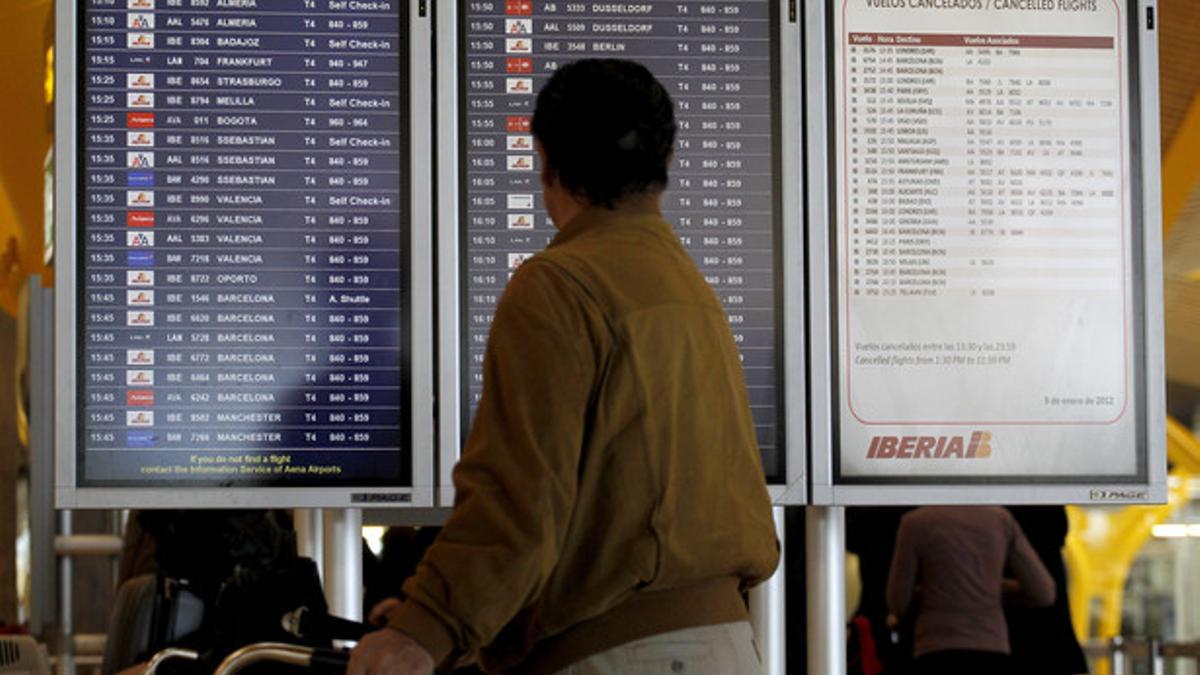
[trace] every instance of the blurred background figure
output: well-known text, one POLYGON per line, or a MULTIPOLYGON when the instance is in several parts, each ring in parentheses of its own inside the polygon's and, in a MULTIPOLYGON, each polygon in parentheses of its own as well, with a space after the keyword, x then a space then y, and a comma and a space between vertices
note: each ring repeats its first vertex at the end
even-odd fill
POLYGON ((912 509, 908 507, 853 507, 847 509, 846 522, 847 549, 857 555, 861 588, 861 598, 856 611, 847 610, 848 619, 859 629, 869 631, 883 675, 902 675, 907 673, 912 654, 911 621, 906 621, 895 629, 887 627, 886 620, 889 613, 886 600, 886 585, 901 517, 912 509))
POLYGON ((1008 633, 1003 610, 1006 599, 1035 606, 1050 606, 1055 599, 1055 583, 1010 513, 999 507, 922 507, 905 515, 901 520, 886 591, 887 603, 890 611, 889 624, 896 625, 906 614, 915 613, 914 675, 1011 675, 1014 671, 1010 663, 1008 633), (1014 578, 1005 578, 1006 569, 1014 578))

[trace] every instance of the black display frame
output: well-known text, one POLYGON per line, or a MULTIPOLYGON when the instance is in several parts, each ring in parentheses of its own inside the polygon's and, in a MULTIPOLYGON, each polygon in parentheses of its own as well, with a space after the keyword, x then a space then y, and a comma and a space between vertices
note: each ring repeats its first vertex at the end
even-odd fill
MULTIPOLYGON (((786 323, 786 307, 783 194, 784 188, 783 94, 781 85, 784 67, 780 59, 782 41, 781 0, 763 0, 768 5, 770 33, 769 59, 771 66, 771 113, 772 225, 773 306, 775 383, 775 459, 773 468, 763 462, 768 485, 783 487, 788 486, 789 462, 788 439, 793 430, 788 429, 785 353, 786 323)), ((459 217, 457 225, 458 289, 458 393, 460 446, 466 442, 472 421, 470 342, 468 299, 469 220, 466 216, 468 204, 469 167, 466 47, 469 0, 455 0, 457 4, 456 32, 458 49, 456 62, 457 140, 457 202, 459 217)))
MULTIPOLYGON (((409 445, 396 448, 402 455, 396 474, 387 477, 347 480, 302 478, 238 480, 210 479, 179 480, 159 479, 142 481, 92 479, 87 477, 87 448, 85 428, 87 378, 77 378, 75 390, 75 486, 79 489, 107 488, 264 489, 318 488, 333 489, 377 488, 416 488, 415 469, 417 448, 413 448, 413 349, 414 343, 413 314, 414 302, 412 265, 402 265, 400 272, 399 375, 400 423, 398 437, 409 445)), ((75 320, 81 336, 86 325, 86 296, 87 200, 87 108, 88 56, 86 34, 89 8, 86 0, 74 0, 76 4, 75 39, 75 178, 75 262, 75 320)), ((413 222, 412 176, 413 144, 407 125, 412 119, 413 86, 408 46, 412 28, 410 0, 398 0, 398 108, 401 112, 398 150, 401 169, 397 194, 400 225, 398 259, 403 262, 412 260, 412 229, 421 225, 413 222)), ((76 344, 74 367, 80 375, 86 373, 86 344, 76 344)), ((227 452, 285 452, 289 450, 251 451, 227 452)), ((338 452, 334 447, 326 452, 338 452)))

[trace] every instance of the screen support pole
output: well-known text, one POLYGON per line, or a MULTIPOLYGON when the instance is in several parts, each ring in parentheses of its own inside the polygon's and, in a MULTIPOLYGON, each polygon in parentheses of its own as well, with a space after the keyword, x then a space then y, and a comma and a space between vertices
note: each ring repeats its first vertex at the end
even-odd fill
POLYGON ((312 560, 317 567, 321 579, 325 579, 324 566, 324 558, 322 509, 298 509, 293 510, 293 519, 296 536, 296 546, 298 555, 312 560))
POLYGON ((806 549, 808 660, 808 672, 841 675, 846 674, 845 617, 845 507, 814 507, 806 507, 806 549))
POLYGON ((766 675, 786 675, 786 616, 785 531, 785 507, 777 506, 772 509, 780 550, 779 564, 774 575, 762 584, 751 590, 749 596, 750 610, 754 632, 761 651, 766 675))
POLYGON ((323 509, 324 589, 331 614, 348 620, 363 621, 362 611, 363 595, 362 509, 323 509))
POLYGON ((55 548, 56 520, 53 506, 54 490, 54 357, 53 353, 54 321, 53 290, 42 286, 40 275, 29 277, 29 361, 28 368, 30 399, 29 417, 30 425, 30 440, 29 509, 31 559, 29 628, 34 635, 46 639, 45 632, 56 617, 55 548))
MULTIPOLYGON (((76 669, 74 650, 74 600, 73 585, 74 581, 73 558, 69 555, 58 555, 59 591, 58 595, 59 605, 59 630, 58 635, 60 642, 58 646, 59 670, 60 675, 75 675, 76 669)), ((62 509, 59 513, 59 534, 67 538, 73 534, 73 511, 62 509)))

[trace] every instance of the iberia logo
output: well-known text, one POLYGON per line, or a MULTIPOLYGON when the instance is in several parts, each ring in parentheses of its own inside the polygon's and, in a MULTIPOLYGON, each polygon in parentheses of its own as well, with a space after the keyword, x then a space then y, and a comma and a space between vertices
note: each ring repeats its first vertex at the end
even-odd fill
POLYGON ((526 133, 530 132, 532 127, 531 122, 531 117, 527 116, 507 116, 506 121, 506 131, 509 133, 526 133))
POLYGON ((527 16, 532 14, 533 6, 532 0, 506 0, 505 5, 505 13, 509 15, 522 15, 527 16))
POLYGON ((990 431, 973 431, 968 438, 961 435, 949 436, 876 436, 872 438, 867 453, 867 459, 981 459, 990 457, 992 453, 991 441, 992 435, 990 431))

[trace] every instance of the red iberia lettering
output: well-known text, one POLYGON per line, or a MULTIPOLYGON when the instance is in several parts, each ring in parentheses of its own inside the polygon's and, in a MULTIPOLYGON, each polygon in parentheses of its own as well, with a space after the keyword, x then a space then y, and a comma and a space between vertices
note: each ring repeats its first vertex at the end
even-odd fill
POLYGON ((866 455, 868 459, 980 459, 990 457, 992 453, 991 440, 991 432, 983 431, 973 431, 968 439, 963 436, 872 436, 866 455))

